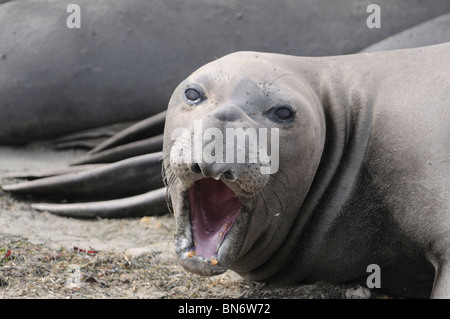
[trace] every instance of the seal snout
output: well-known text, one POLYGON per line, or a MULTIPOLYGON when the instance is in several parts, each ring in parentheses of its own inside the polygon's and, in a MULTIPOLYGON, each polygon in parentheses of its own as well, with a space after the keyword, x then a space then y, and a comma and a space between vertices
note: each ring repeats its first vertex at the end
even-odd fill
POLYGON ((228 104, 223 106, 222 106, 207 116, 207 118, 218 123, 224 122, 229 123, 238 122, 242 122, 246 121, 251 122, 251 120, 245 112, 239 107, 233 104, 228 104))
POLYGON ((187 165, 191 172, 195 174, 202 174, 206 178, 212 178, 218 181, 222 177, 227 181, 231 182, 235 182, 238 178, 238 174, 232 169, 228 169, 225 167, 220 167, 217 165, 212 165, 195 163, 191 163, 187 165))

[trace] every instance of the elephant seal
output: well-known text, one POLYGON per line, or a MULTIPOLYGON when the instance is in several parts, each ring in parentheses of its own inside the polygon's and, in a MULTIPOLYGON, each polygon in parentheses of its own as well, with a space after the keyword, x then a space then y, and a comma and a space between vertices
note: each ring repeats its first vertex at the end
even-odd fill
POLYGON ((0 144, 20 144, 34 140, 54 137, 71 132, 113 123, 146 118, 164 110, 174 88, 188 73, 216 57, 240 50, 267 51, 299 55, 332 55, 356 52, 371 44, 419 23, 450 11, 449 0, 431 0, 425 8, 420 0, 401 1, 383 0, 378 2, 382 11, 382 29, 370 29, 366 27, 367 7, 372 1, 324 0, 283 1, 255 0, 239 1, 219 0, 214 2, 202 0, 77 0, 80 10, 80 28, 68 28, 66 22, 72 12, 67 12, 70 0, 22 0, 0 4, 0 119, 0 144))
MULTIPOLYGON (((142 86, 161 88, 161 83, 152 83, 157 78, 145 76, 154 67, 151 62, 158 59, 159 55, 143 53, 152 51, 153 46, 169 49, 174 44, 170 42, 157 42, 152 38, 143 44, 141 37, 135 38, 136 34, 127 34, 128 46, 135 49, 141 45, 147 45, 143 50, 124 52, 120 31, 110 35, 108 31, 114 27, 116 19, 104 20, 95 18, 101 12, 112 17, 119 15, 124 17, 123 25, 136 30, 147 30, 143 19, 134 19, 151 6, 165 12, 174 8, 167 2, 137 0, 117 3, 113 0, 107 8, 101 5, 103 0, 93 2, 80 2, 83 12, 89 8, 88 27, 72 33, 66 33, 52 22, 56 18, 59 26, 63 21, 65 1, 22 1, 13 5, 0 7, 0 14, 6 14, 0 21, 8 26, 0 36, 6 36, 4 52, 8 52, 10 43, 14 48, 18 47, 17 38, 11 39, 7 35, 21 33, 28 29, 26 24, 21 23, 12 28, 9 18, 31 15, 38 20, 46 16, 39 33, 26 33, 40 36, 44 29, 49 38, 61 38, 60 33, 73 36, 81 36, 77 40, 65 42, 67 37, 57 41, 58 50, 48 50, 43 56, 52 58, 36 64, 27 56, 31 51, 16 51, 18 57, 32 62, 26 69, 18 59, 15 63, 10 54, 4 54, 8 59, 2 62, 5 90, 0 85, 0 95, 15 108, 0 103, 0 113, 5 121, 2 125, 3 143, 21 143, 22 138, 31 139, 42 138, 43 134, 58 135, 62 130, 70 130, 125 119, 138 108, 150 113, 157 112, 161 108, 160 92, 153 91, 144 99, 152 99, 152 106, 141 103, 132 103, 127 99, 151 92, 142 86), (71 74, 79 72, 77 65, 82 62, 81 57, 68 52, 77 52, 80 46, 95 48, 95 54, 86 58, 85 62, 95 65, 106 71, 89 75, 84 79, 89 85, 72 81, 71 74), (83 94, 77 94, 83 105, 89 109, 89 117, 85 116, 87 110, 76 104, 59 103, 62 92, 57 85, 62 83, 71 90, 83 89, 83 94), (32 93, 34 84, 12 88, 9 74, 13 74, 23 82, 32 79, 39 87, 36 94, 32 93), (111 108, 109 92, 104 91, 105 82, 115 92, 127 92, 125 100, 116 100, 111 108), (94 36, 101 42, 107 37, 110 46, 99 45, 85 34, 95 28, 94 36), (130 79, 143 71, 139 81, 125 81, 116 74, 133 74, 130 79), (66 118, 51 112, 54 107, 63 113, 78 114, 78 118, 72 116, 66 124, 66 118), (142 68, 130 69, 130 60, 139 65, 151 65, 150 69, 142 68), (70 69, 54 67, 56 60, 58 65, 73 65, 70 69), (55 97, 55 101, 48 103, 47 96, 55 97), (56 86, 46 81, 46 76, 55 82, 56 86), (40 125, 47 133, 42 132, 35 124, 40 125), (131 3, 134 10, 126 10, 131 3), (55 115, 52 120, 48 114, 55 115)), ((150 156, 137 159, 138 165, 125 159, 161 151, 165 115, 163 111, 124 130, 95 147, 101 137, 106 132, 77 133, 57 140, 60 146, 94 148, 83 157, 74 161, 68 169, 42 172, 13 173, 5 176, 7 180, 15 177, 37 181, 15 185, 3 185, 3 191, 55 198, 69 196, 72 201, 84 201, 75 206, 63 204, 40 204, 32 207, 66 216, 90 218, 103 217, 127 217, 161 211, 165 196, 161 192, 153 193, 157 185, 153 183, 140 183, 139 194, 148 193, 151 204, 145 209, 140 205, 131 205, 136 200, 130 199, 130 207, 121 210, 122 202, 112 201, 104 202, 112 193, 108 191, 121 184, 120 194, 115 193, 118 199, 136 192, 134 177, 149 181, 155 178, 147 175, 149 170, 142 171, 141 167, 154 166, 152 171, 159 170, 159 165, 150 156), (106 178, 104 174, 105 164, 114 163, 110 167, 115 171, 128 170, 135 165, 133 175, 124 183, 120 175, 112 174, 106 178), (104 187, 89 188, 91 202, 84 202, 85 187, 93 179, 103 179, 104 187), (102 205, 97 205, 96 201, 102 201, 102 205), (72 193, 66 193, 67 186, 72 193)), ((301 27, 303 36, 293 43, 283 41, 283 37, 293 38, 292 29, 284 30, 284 24, 278 25, 277 31, 283 31, 280 37, 270 38, 273 34, 259 27, 268 18, 275 22, 281 18, 268 8, 255 14, 250 1, 243 4, 227 2, 227 8, 219 1, 214 4, 208 3, 197 8, 199 13, 207 16, 217 11, 229 18, 219 23, 224 33, 220 36, 238 41, 227 41, 227 49, 242 49, 249 45, 254 49, 276 47, 278 52, 316 55, 350 51, 369 41, 409 24, 449 9, 448 2, 434 1, 425 9, 412 1, 406 8, 404 3, 395 1, 381 2, 383 25, 382 31, 356 27, 365 18, 361 3, 348 7, 351 2, 332 2, 339 4, 337 9, 320 2, 277 3, 277 13, 282 13, 283 20, 301 27), (317 19, 309 23, 307 17, 319 7, 316 13, 327 17, 326 21, 335 21, 340 28, 320 29, 321 25, 316 25, 317 19), (232 12, 243 13, 252 17, 251 22, 244 20, 240 14, 239 23, 229 25, 225 22, 235 18, 232 12), (301 15, 284 15, 285 5, 293 9, 300 3, 302 7, 301 15), (359 29, 358 35, 352 37, 353 42, 347 42, 348 28, 359 29), (256 41, 255 34, 263 35, 271 45, 256 41), (237 32, 245 38, 245 44, 236 40, 233 32, 237 32), (329 41, 328 36, 332 36, 340 42, 329 41), (321 33, 312 38, 309 34, 321 33), (308 23, 308 28, 303 28, 303 23, 308 23), (245 30, 233 29, 246 26, 245 30), (324 43, 319 46, 317 40, 324 43)), ((408 47, 445 39, 450 27, 447 14, 423 23, 372 46, 370 50, 382 50, 408 47)), ((178 55, 163 68, 171 83, 176 83, 172 67, 176 66, 176 72, 186 67, 201 55, 196 55, 183 62, 178 55)), ((183 34, 185 29, 169 30, 163 26, 171 19, 160 20, 160 14, 152 21, 161 27, 157 33, 173 39, 183 34)), ((202 0, 186 0, 173 12, 180 22, 186 18, 180 13, 202 0)), ((217 50, 218 55, 222 54, 220 45, 200 47, 207 55, 210 50, 217 50)), ((190 31, 205 25, 205 21, 190 20, 185 23, 194 23, 190 31)), ((208 32, 202 34, 202 38, 215 37, 208 32)), ((197 33, 190 32, 181 38, 186 39, 197 33)))
POLYGON ((450 297, 450 195, 450 64, 450 43, 421 48, 331 57, 302 57, 256 52, 233 53, 201 67, 178 86, 172 95, 167 112, 163 145, 164 171, 169 205, 176 219, 175 247, 179 261, 189 271, 203 275, 214 275, 232 269, 246 278, 284 284, 291 283, 366 281, 368 265, 375 264, 381 268, 381 288, 394 293, 410 296, 450 297), (261 160, 250 162, 250 137, 234 149, 245 148, 245 162, 221 161, 219 146, 235 141, 233 135, 228 139, 227 130, 245 129, 279 129, 279 144, 271 143, 271 150, 279 149, 279 168, 275 174, 264 174, 259 170, 265 165, 261 160))

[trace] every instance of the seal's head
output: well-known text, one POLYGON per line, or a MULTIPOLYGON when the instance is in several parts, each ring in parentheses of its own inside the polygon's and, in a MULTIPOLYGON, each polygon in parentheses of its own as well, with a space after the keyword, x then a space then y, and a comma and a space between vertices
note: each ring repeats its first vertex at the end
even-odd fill
POLYGON ((164 161, 163 165, 169 205, 176 218, 175 249, 181 264, 190 271, 204 275, 220 274, 230 268, 240 273, 255 278, 267 275, 251 275, 258 268, 271 259, 283 243, 297 215, 312 182, 322 154, 325 137, 325 121, 317 98, 302 76, 292 67, 290 57, 249 52, 240 52, 232 54, 201 67, 177 87, 170 101, 167 115, 163 146, 164 161))

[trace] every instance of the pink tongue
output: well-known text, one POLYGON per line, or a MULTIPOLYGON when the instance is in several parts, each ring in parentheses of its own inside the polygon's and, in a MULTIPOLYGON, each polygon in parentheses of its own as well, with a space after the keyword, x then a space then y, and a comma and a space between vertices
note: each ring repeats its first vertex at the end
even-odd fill
POLYGON ((232 190, 221 181, 219 181, 210 178, 197 181, 189 190, 189 196, 191 215, 191 222, 193 233, 196 255, 208 258, 213 257, 240 211, 241 205, 238 199, 232 190))

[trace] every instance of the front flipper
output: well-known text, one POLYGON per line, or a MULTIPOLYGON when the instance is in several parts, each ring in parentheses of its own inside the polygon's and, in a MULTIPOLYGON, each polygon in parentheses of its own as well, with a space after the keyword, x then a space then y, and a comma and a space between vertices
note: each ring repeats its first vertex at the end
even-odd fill
POLYGON ((9 185, 5 185, 1 188, 7 192, 67 199, 74 199, 78 200, 83 199, 112 199, 135 195, 159 188, 164 186, 161 174, 161 168, 162 152, 135 157, 110 164, 105 164, 94 168, 72 173, 55 176, 9 185))
POLYGON ((135 142, 131 142, 127 144, 118 146, 108 149, 104 150, 100 152, 91 154, 84 157, 71 163, 71 165, 77 165, 101 163, 110 163, 128 158, 135 156, 156 152, 162 151, 163 135, 160 135, 135 142))
POLYGON ((135 122, 124 122, 81 131, 65 135, 53 141, 53 148, 58 150, 71 149, 83 149, 92 150, 111 138, 115 135, 127 128, 135 124, 135 122))
MULTIPOLYGON (((36 201, 45 198, 50 198, 54 201, 69 200, 73 203, 65 204, 35 204, 31 206, 37 210, 45 210, 63 216, 83 218, 90 218, 99 217, 110 218, 155 215, 160 215, 168 212, 165 190, 161 174, 162 148, 162 135, 165 122, 165 111, 150 118, 137 123, 125 129, 99 145, 69 167, 53 171, 10 174, 6 177, 29 179, 29 181, 3 186, 3 190, 14 194, 31 195, 35 196, 36 201)), ((69 142, 74 137, 70 137, 62 142, 69 142)), ((75 140, 81 136, 75 135, 75 140)))
POLYGON ((99 145, 90 151, 82 158, 73 162, 72 165, 99 163, 108 163, 129 157, 160 151, 162 150, 162 136, 164 128, 166 112, 165 111, 139 122, 125 129, 99 145))
POLYGON ((59 204, 44 203, 31 205, 33 208, 39 211, 46 211, 60 216, 80 218, 119 218, 130 217, 153 216, 165 215, 168 211, 166 203, 166 188, 161 188, 139 195, 120 199, 87 203, 59 204))
POLYGON ((97 168, 105 164, 92 164, 90 165, 82 165, 65 167, 60 169, 46 170, 42 171, 22 172, 18 172, 8 173, 3 175, 3 179, 17 179, 32 180, 61 175, 85 171, 90 169, 97 168))
POLYGON ((163 133, 165 123, 166 111, 164 111, 153 116, 139 122, 127 128, 116 134, 112 137, 89 152, 89 154, 94 154, 116 146, 125 144, 150 137, 159 135, 163 133))

